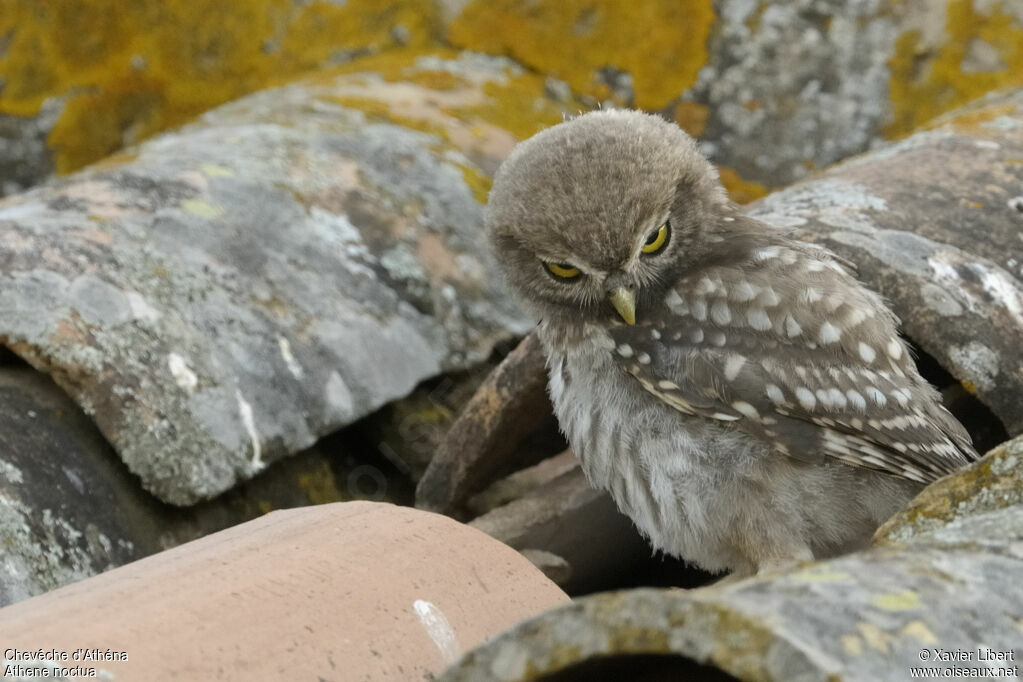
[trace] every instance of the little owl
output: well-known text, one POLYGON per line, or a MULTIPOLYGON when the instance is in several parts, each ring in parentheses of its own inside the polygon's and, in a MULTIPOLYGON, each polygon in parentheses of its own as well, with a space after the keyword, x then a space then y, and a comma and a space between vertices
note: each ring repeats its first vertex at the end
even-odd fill
POLYGON ((538 334, 547 355, 550 392, 559 422, 592 485, 606 490, 655 547, 711 571, 743 576, 789 562, 830 556, 866 545, 874 529, 928 483, 977 458, 967 432, 940 403, 938 394, 919 374, 897 330, 897 319, 876 294, 857 281, 839 257, 742 214, 727 198, 714 169, 684 131, 657 117, 630 110, 589 113, 543 131, 518 146, 498 171, 490 196, 485 223, 513 293, 539 318, 538 334))

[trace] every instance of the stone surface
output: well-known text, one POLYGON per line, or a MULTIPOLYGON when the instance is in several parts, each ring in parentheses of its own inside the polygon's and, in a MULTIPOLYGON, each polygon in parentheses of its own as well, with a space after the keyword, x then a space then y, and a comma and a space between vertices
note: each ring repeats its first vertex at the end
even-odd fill
POLYGON ((561 109, 543 95, 543 81, 497 58, 409 56, 363 63, 360 73, 340 72, 253 95, 207 114, 190 127, 151 140, 125 156, 0 203, 0 341, 48 373, 84 408, 146 488, 167 502, 186 505, 215 495, 261 471, 272 460, 310 446, 316 439, 411 391, 424 378, 472 366, 488 357, 495 343, 528 330, 529 323, 508 299, 483 242, 481 215, 490 172, 518 138, 498 120, 516 113, 490 104, 503 91, 539 124, 561 109))
POLYGON ((568 570, 557 574, 558 584, 570 594, 580 594, 602 589, 633 569, 653 553, 646 540, 641 537, 630 520, 620 512, 607 494, 590 487, 580 467, 576 465, 566 472, 536 487, 525 494, 472 520, 469 525, 512 547, 521 550, 538 550, 558 556, 567 563, 568 570))
POLYGON ((39 182, 53 173, 53 160, 46 142, 47 133, 51 130, 62 108, 60 101, 51 100, 33 116, 17 116, 0 113, 0 196, 16 193, 39 182))
MULTIPOLYGON (((950 405, 958 412, 975 410, 974 397, 992 410, 985 419, 1015 435, 1023 431, 1023 369, 1018 340, 1023 337, 1023 244, 1018 237, 1023 226, 1023 212, 1016 209, 1016 198, 1023 207, 1023 90, 996 95, 951 113, 929 130, 839 165, 816 178, 775 193, 749 208, 750 214, 813 242, 825 244, 858 266, 860 278, 888 299, 912 341, 959 382, 964 395, 950 405)), ((520 348, 530 352, 510 355, 500 367, 508 387, 501 394, 487 382, 462 414, 417 489, 417 504, 440 510, 457 510, 476 494, 475 511, 484 511, 488 504, 485 492, 501 463, 525 465, 513 457, 522 454, 500 431, 540 404, 533 397, 547 381, 537 342, 527 338, 520 348)), ((489 531, 514 546, 545 548, 575 564, 568 551, 517 537, 518 530, 543 526, 541 519, 556 518, 565 496, 556 492, 544 497, 533 495, 488 513, 475 524, 487 523, 491 514, 503 520, 505 531, 489 531)))
POLYGON ((735 194, 752 198, 766 187, 782 187, 816 169, 863 151, 882 138, 904 136, 929 119, 996 88, 1023 84, 1023 53, 1016 47, 1023 38, 1023 5, 1017 2, 974 2, 970 0, 922 0, 890 1, 787 0, 768 2, 753 0, 651 0, 640 4, 618 0, 595 3, 587 0, 448 0, 449 40, 461 47, 510 56, 523 64, 563 81, 592 102, 608 102, 664 112, 702 140, 713 161, 728 168, 725 177, 735 194), (738 177, 760 184, 739 183, 738 177))
POLYGON ((973 103, 936 122, 933 128, 839 165, 812 180, 776 192, 751 207, 748 213, 782 229, 795 230, 800 237, 826 245, 858 266, 859 277, 889 300, 907 335, 995 413, 1011 436, 1023 430, 1023 360, 1018 349, 1023 327, 1023 214, 1017 204, 1023 204, 1023 90, 1014 90, 973 103))
POLYGON ((579 463, 573 451, 567 450, 559 454, 548 458, 532 466, 521 469, 495 482, 467 500, 466 507, 470 514, 478 516, 535 492, 540 487, 578 468, 579 463))
POLYGON ((461 410, 497 362, 484 362, 464 372, 450 373, 421 384, 409 395, 399 400, 389 403, 375 413, 358 422, 355 428, 366 441, 415 482, 421 479, 434 455, 461 410))
POLYGON ((547 379, 542 348, 534 334, 530 334, 484 381, 476 393, 465 406, 436 452, 426 472, 417 487, 416 505, 421 508, 444 513, 461 514, 469 496, 480 491, 505 473, 533 464, 551 453, 529 447, 526 441, 534 434, 553 431, 556 424, 547 393, 547 379))
MULTIPOLYGON (((877 548, 750 579, 688 591, 641 589, 586 597, 523 623, 469 654, 439 678, 445 682, 465 681, 613 679, 613 671, 631 670, 630 680, 688 679, 770 681, 863 681, 909 679, 913 667, 933 666, 936 677, 971 677, 971 670, 1003 669, 991 677, 1015 678, 1023 652, 1019 616, 1023 611, 1023 593, 1018 588, 1023 572, 1023 505, 1000 506, 983 503, 971 506, 946 524, 919 530, 877 548), (940 660, 939 650, 970 652, 969 660, 940 660), (659 656, 658 675, 641 673, 650 656, 659 656), (978 660, 989 649, 1013 660, 978 660)), ((925 489, 918 502, 960 482, 966 489, 976 476, 969 470, 925 489)), ((994 476, 975 496, 984 500, 989 488, 1005 489, 1004 475, 1018 480, 1018 469, 994 476)))
MULTIPOLYGON (((531 615, 568 601, 565 595, 518 553, 449 518, 401 507, 369 503, 347 503, 279 512, 0 610, 0 636, 6 650, 74 652, 81 649, 124 651, 128 660, 68 661, 64 666, 92 667, 114 679, 149 681, 190 679, 249 680, 296 679, 345 680, 382 679, 427 679, 468 649, 531 615)), ((8 664, 34 665, 8 658, 8 664)))
POLYGON ((0 183, 6 189, 38 183, 53 167, 66 174, 162 130, 179 125, 213 107, 269 85, 277 84, 318 66, 349 61, 354 57, 399 47, 427 45, 438 28, 438 17, 433 0, 320 2, 261 0, 208 6, 185 1, 142 0, 127 4, 112 0, 86 0, 42 5, 34 0, 6 0, 0 19, 0 83, 0 132, 0 141, 0 147, 19 154, 15 158, 0 153, 0 183))
POLYGON ((564 558, 545 550, 525 548, 519 551, 526 558, 539 570, 555 584, 564 585, 570 580, 572 569, 570 564, 564 558))
POLYGON ((216 11, 183 1, 139 0, 126 9, 111 0, 89 0, 36 12, 34 0, 9 0, 10 10, 0 17, 0 35, 8 36, 0 53, 0 116, 27 129, 10 139, 34 141, 9 147, 23 155, 14 162, 21 169, 6 178, 9 185, 39 181, 53 166, 66 173, 234 98, 325 64, 344 63, 409 48, 427 51, 451 47, 510 57, 547 80, 547 90, 556 98, 584 97, 583 109, 609 102, 663 112, 703 140, 735 197, 746 201, 887 138, 904 136, 929 119, 996 88, 1023 84, 1023 6, 1014 0, 858 0, 642 0, 423 0, 323 2, 264 0, 217 4, 216 11), (47 106, 58 115, 39 118, 47 106))
POLYGON ((150 510, 141 497, 124 493, 134 482, 91 422, 48 377, 27 367, 0 366, 0 539, 0 605, 11 603, 116 566, 158 549, 158 537, 148 520, 150 510))
POLYGON ((411 503, 412 484, 386 462, 374 461, 352 447, 345 431, 327 438, 310 449, 268 467, 262 474, 213 500, 184 509, 162 503, 146 493, 86 415, 49 377, 28 367, 0 363, 0 539, 0 606, 19 601, 201 536, 254 518, 276 509, 356 499, 382 500, 411 503))
POLYGON ((919 534, 930 532, 969 516, 1023 505, 1023 437, 1018 437, 999 446, 961 472, 936 482, 927 488, 911 502, 907 509, 897 514, 880 528, 875 535, 874 542, 883 545, 906 541, 919 534))

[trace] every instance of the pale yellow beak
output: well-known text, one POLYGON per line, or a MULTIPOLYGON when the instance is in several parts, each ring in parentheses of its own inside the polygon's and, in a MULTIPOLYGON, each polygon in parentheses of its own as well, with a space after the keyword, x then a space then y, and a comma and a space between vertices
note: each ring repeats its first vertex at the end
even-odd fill
POLYGON ((634 291, 625 287, 616 287, 609 295, 609 300, 624 321, 629 325, 635 325, 635 295, 634 291))

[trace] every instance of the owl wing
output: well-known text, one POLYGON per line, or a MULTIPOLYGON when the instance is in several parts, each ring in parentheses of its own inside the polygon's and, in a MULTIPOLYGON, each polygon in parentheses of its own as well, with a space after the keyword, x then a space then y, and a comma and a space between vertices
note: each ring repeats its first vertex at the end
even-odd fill
POLYGON ((875 295, 849 281, 835 268, 835 278, 817 278, 821 296, 798 297, 803 284, 792 284, 791 306, 776 291, 788 289, 785 278, 770 277, 772 285, 744 279, 737 295, 721 283, 740 276, 736 273, 722 273, 714 293, 714 277, 671 290, 667 304, 634 327, 621 326, 610 329, 616 360, 652 394, 679 412, 715 420, 772 444, 777 451, 800 460, 820 462, 826 457, 920 482, 933 481, 978 457, 965 430, 941 404, 937 392, 919 376, 906 346, 896 333, 896 320, 875 295), (766 289, 771 295, 750 297, 750 293, 766 289))

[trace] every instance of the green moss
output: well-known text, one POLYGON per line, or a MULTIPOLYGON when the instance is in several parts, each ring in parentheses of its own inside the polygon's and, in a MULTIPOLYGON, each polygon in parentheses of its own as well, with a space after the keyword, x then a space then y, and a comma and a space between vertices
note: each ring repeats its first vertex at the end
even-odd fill
POLYGON ((378 51, 395 46, 394 29, 402 26, 409 45, 421 47, 430 44, 440 22, 436 7, 430 0, 398 0, 384 4, 373 0, 349 0, 345 3, 285 0, 239 0, 221 3, 196 3, 185 0, 80 0, 76 2, 39 2, 35 0, 8 0, 0 17, 0 36, 9 36, 8 49, 0 55, 0 79, 6 83, 0 95, 0 113, 22 116, 35 115, 46 98, 65 97, 66 105, 49 138, 58 172, 70 172, 123 146, 184 122, 206 110, 257 89, 281 83, 345 52, 378 51))
POLYGON ((1002 11, 1000 5, 996 5, 989 14, 981 14, 974 7, 972 0, 950 0, 947 5, 946 40, 935 52, 923 43, 918 31, 907 32, 897 39, 894 54, 889 63, 891 69, 890 92, 893 110, 893 119, 883 132, 888 138, 897 138, 907 135, 930 119, 997 88, 1023 84, 1023 27, 1017 26, 1012 16, 1002 11), (963 72, 963 64, 973 40, 980 40, 993 47, 1005 65, 1003 69, 986 72, 963 72))
POLYGON ((311 504, 325 504, 349 499, 336 486, 334 475, 327 462, 321 461, 316 463, 315 470, 300 474, 297 478, 298 487, 304 494, 311 504))
POLYGON ((611 95, 609 88, 597 78, 599 70, 609 65, 632 75, 636 106, 649 109, 661 109, 695 83, 699 71, 707 61, 706 43, 714 17, 711 0, 678 0, 674 3, 654 0, 475 0, 465 7, 449 27, 449 39, 458 46, 492 54, 507 55, 542 73, 552 75, 569 83, 575 91, 603 99, 611 95))

